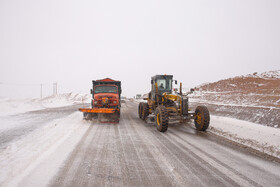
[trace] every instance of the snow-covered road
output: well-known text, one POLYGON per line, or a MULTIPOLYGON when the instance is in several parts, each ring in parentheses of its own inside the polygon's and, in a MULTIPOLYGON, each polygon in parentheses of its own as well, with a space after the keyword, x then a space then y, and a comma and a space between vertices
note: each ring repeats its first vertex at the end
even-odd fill
POLYGON ((8 116, 0 116, 0 123, 1 121, 0 130, 0 148, 4 146, 11 141, 16 140, 25 135, 37 129, 50 124, 51 123, 56 123, 57 120, 60 120, 71 114, 76 111, 80 107, 84 105, 74 105, 70 106, 51 108, 34 111, 8 116))
POLYGON ((177 124, 172 124, 166 133, 161 133, 156 130, 155 124, 151 123, 146 124, 137 117, 137 104, 128 101, 123 104, 120 124, 99 124, 82 120, 82 114, 76 110, 78 106, 72 106, 35 111, 15 116, 1 116, 0 121, 1 144, 0 151, 0 186, 112 186, 226 186, 277 186, 280 182, 280 163, 267 160, 263 155, 256 155, 251 151, 239 145, 244 144, 260 150, 258 146, 266 147, 273 146, 273 152, 266 148, 264 152, 273 153, 276 157, 279 150, 279 142, 280 133, 272 128, 262 127, 256 127, 247 122, 219 117, 211 117, 211 128, 206 132, 197 132, 191 123, 183 125, 177 124), (231 143, 235 140, 238 144, 231 143))
POLYGON ((71 151, 80 138, 78 135, 82 136, 87 127, 83 123, 81 115, 77 110, 80 105, 75 105, 75 106, 46 109, 22 114, 18 116, 9 116, 0 118, 2 126, 0 133, 0 139, 1 143, 0 152, 0 186, 23 184, 26 183, 33 186, 40 186, 47 183, 51 176, 54 175, 58 167, 71 151), (31 174, 31 179, 28 178, 31 174))

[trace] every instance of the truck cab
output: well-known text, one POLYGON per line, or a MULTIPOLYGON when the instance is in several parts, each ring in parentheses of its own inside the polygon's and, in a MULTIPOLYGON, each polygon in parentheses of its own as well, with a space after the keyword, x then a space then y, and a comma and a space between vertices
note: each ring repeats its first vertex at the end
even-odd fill
POLYGON ((93 90, 93 96, 92 103, 92 107, 96 107, 103 108, 101 107, 114 108, 118 108, 119 104, 120 104, 119 99, 120 101, 119 95, 118 86, 111 84, 108 84, 104 85, 96 85, 93 90))

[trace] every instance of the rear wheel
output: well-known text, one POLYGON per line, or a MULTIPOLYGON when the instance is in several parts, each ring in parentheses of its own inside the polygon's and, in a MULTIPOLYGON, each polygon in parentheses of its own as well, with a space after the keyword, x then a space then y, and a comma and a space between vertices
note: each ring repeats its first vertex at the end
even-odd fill
POLYGON ((156 109, 155 113, 156 117, 154 118, 156 118, 157 130, 161 132, 166 132, 168 128, 168 113, 166 107, 162 106, 158 106, 156 109))
POLYGON ((209 126, 210 118, 209 112, 206 106, 198 106, 195 111, 195 115, 194 122, 197 130, 201 131, 205 131, 209 126))
POLYGON ((148 103, 143 103, 142 108, 142 115, 141 115, 143 120, 147 120, 146 119, 149 114, 149 107, 148 103))

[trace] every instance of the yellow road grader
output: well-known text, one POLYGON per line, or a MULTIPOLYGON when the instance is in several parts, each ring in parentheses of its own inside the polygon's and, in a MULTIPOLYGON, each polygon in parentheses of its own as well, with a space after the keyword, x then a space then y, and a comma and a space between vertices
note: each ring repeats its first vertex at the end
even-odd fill
POLYGON ((180 83, 180 88, 172 93, 172 86, 173 82, 177 85, 177 81, 173 79, 173 75, 154 75, 151 80, 151 90, 148 95, 147 102, 140 102, 138 108, 138 116, 146 122, 149 114, 155 122, 156 121, 158 131, 163 132, 167 131, 169 123, 179 121, 177 122, 183 123, 193 118, 195 125, 196 129, 200 131, 204 131, 208 128, 210 120, 209 112, 206 106, 197 106, 194 112, 189 110, 188 94, 182 94, 182 83, 180 83))

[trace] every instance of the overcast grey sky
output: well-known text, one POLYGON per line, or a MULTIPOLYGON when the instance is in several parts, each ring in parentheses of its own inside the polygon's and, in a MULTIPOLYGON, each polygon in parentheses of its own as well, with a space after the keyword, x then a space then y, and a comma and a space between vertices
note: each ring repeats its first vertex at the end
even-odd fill
POLYGON ((32 0, 0 0, 0 83, 0 96, 14 95, 29 96, 39 96, 39 84, 44 83, 44 94, 52 93, 52 82, 58 82, 58 92, 75 92, 88 93, 91 86, 91 80, 108 77, 122 81, 123 89, 123 95, 132 96, 138 93, 147 93, 150 88, 150 77, 156 74, 173 74, 176 79, 182 82, 184 87, 192 87, 207 82, 211 82, 239 75, 280 69, 280 0, 274 0, 143 0, 139 1, 127 0, 32 0))

